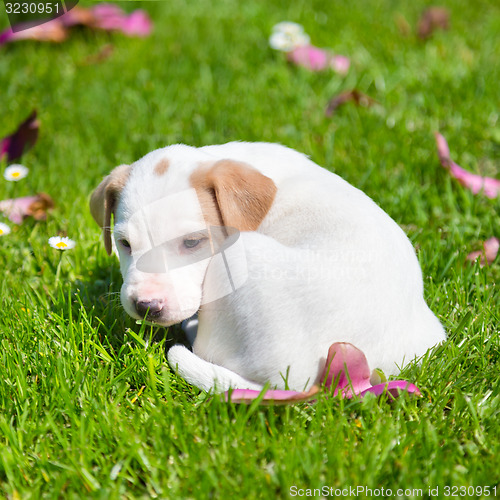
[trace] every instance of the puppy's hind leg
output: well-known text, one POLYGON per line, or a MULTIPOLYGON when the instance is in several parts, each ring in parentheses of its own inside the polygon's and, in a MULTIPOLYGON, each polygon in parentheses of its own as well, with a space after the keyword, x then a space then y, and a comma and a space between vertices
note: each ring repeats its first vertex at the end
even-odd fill
POLYGON ((263 386, 245 379, 236 373, 221 366, 214 364, 202 359, 182 345, 174 345, 168 351, 167 356, 169 364, 173 370, 191 384, 205 391, 223 392, 231 389, 244 389, 261 390, 263 386))

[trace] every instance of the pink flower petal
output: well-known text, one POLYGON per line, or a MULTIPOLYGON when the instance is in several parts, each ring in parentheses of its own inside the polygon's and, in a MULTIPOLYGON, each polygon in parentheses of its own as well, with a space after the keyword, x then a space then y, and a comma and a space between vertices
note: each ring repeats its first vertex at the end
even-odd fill
POLYGON ((54 42, 61 42, 67 38, 67 31, 60 20, 60 18, 55 19, 33 27, 14 32, 11 28, 9 28, 0 33, 0 46, 13 41, 22 40, 30 40, 54 42))
POLYGON ((352 391, 356 394, 365 390, 371 387, 370 380, 371 373, 365 356, 362 351, 351 344, 347 343, 334 343, 329 349, 327 359, 321 380, 323 380, 326 387, 331 387, 336 381, 334 396, 341 390, 347 398, 352 396, 352 391))
POLYGON ((377 396, 384 395, 382 394, 386 393, 393 397, 398 397, 402 391, 412 394, 421 395, 420 391, 417 386, 413 384, 406 381, 397 380, 399 381, 392 381, 375 385, 359 393, 361 397, 368 393, 371 393, 377 396))
POLYGON ((20 124, 15 132, 0 141, 0 160, 5 156, 7 156, 7 161, 11 162, 21 157, 24 151, 32 147, 37 140, 38 136, 39 123, 37 119, 37 113, 35 109, 25 121, 20 124))
POLYGON ((437 132, 434 133, 437 146, 438 155, 441 163, 445 168, 448 168, 451 162, 450 155, 449 147, 447 142, 443 135, 437 132))
POLYGON ((0 201, 0 211, 11 220, 14 224, 21 224, 26 217, 32 216, 37 220, 44 220, 48 211, 54 207, 54 203, 51 197, 43 192, 34 196, 30 196, 0 201))
POLYGON ((500 192, 500 180, 493 178, 485 177, 469 172, 461 167, 451 160, 449 149, 446 139, 442 135, 435 131, 435 136, 439 158, 442 165, 449 170, 450 174, 464 186, 472 191, 473 195, 482 192, 489 198, 495 198, 499 196, 500 192))
POLYGON ((467 259, 471 261, 475 261, 479 257, 481 257, 480 265, 483 266, 486 264, 490 264, 496 259, 500 246, 500 240, 495 237, 492 237, 483 243, 483 251, 478 251, 472 252, 468 254, 467 259))
POLYGON ((484 243, 485 255, 487 260, 491 263, 496 257, 500 248, 500 243, 499 239, 495 237, 491 237, 484 243))
POLYGON ((119 30, 122 28, 126 15, 120 7, 112 4, 98 4, 90 9, 94 17, 93 26, 104 30, 119 30))
POLYGON ((288 53, 288 59, 295 64, 314 71, 319 71, 325 69, 328 65, 328 58, 326 52, 313 46, 299 46, 288 53))
MULTIPOLYGON (((333 395, 336 396, 340 393, 344 398, 352 398, 355 394, 361 397, 368 393, 372 393, 378 396, 388 394, 393 398, 398 397, 403 390, 420 396, 420 391, 415 385, 403 380, 386 382, 372 386, 370 382, 371 373, 365 356, 361 350, 348 343, 333 343, 329 350, 326 363, 321 378, 326 388, 334 387, 333 395)), ((292 404, 298 402, 314 400, 320 390, 319 386, 315 385, 307 392, 301 392, 285 390, 269 390, 262 396, 261 404, 292 404)), ((255 390, 234 390, 225 393, 225 399, 234 403, 244 403, 248 404, 258 398, 262 394, 255 390)))
MULTIPOLYGON (((262 396, 261 404, 265 405, 270 403, 275 404, 293 404, 293 403, 313 400, 315 395, 319 392, 319 387, 315 385, 308 392, 301 392, 286 390, 269 390, 262 396)), ((260 396, 261 392, 256 390, 236 389, 236 390, 225 392, 225 400, 235 403, 250 403, 260 396)))
POLYGON ((97 17, 102 19, 116 17, 120 17, 124 15, 124 10, 114 4, 108 3, 103 3, 96 5, 90 9, 93 14, 97 17))
POLYGON ((13 41, 25 39, 31 39, 41 41, 61 42, 68 36, 68 28, 77 25, 83 25, 108 31, 120 31, 129 36, 148 36, 152 29, 151 19, 145 11, 138 9, 127 15, 118 5, 103 3, 88 9, 76 6, 61 17, 31 28, 22 30, 14 33, 10 28, 0 34, 0 45, 13 41))
POLYGON ((94 20, 94 16, 91 10, 83 7, 75 6, 70 10, 65 13, 60 19, 64 26, 69 27, 79 25, 91 26, 94 20))
POLYGON ((287 54, 288 60, 297 65, 304 67, 313 71, 320 71, 329 68, 331 68, 341 74, 346 74, 350 65, 350 61, 346 56, 332 55, 327 51, 310 45, 308 46, 300 46, 295 48, 287 54))
POLYGON ((347 74, 350 67, 350 59, 345 56, 340 55, 336 55, 332 57, 331 61, 331 65, 334 70, 338 73, 342 75, 346 75, 347 74))
POLYGON ((129 36, 146 36, 150 34, 152 27, 152 23, 147 13, 142 10, 136 10, 128 15, 120 8, 111 4, 101 4, 92 8, 91 11, 95 17, 94 26, 104 30, 118 30, 129 36))
POLYGON ((141 10, 134 10, 126 19, 122 27, 122 32, 129 36, 138 36, 143 37, 147 36, 151 33, 152 27, 152 23, 148 15, 145 11, 141 10))

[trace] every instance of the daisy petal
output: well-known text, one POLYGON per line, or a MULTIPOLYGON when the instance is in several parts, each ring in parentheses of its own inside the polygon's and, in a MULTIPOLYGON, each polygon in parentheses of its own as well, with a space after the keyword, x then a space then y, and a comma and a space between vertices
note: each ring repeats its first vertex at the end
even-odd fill
POLYGON ((303 34, 304 30, 303 26, 297 23, 289 21, 283 21, 273 26, 272 32, 281 32, 293 36, 303 34))
POLYGON ((12 181, 16 182, 23 179, 27 176, 29 172, 28 168, 22 165, 18 164, 14 164, 7 167, 4 172, 4 178, 8 181, 12 181))
POLYGON ((286 52, 293 50, 294 46, 293 42, 290 37, 285 34, 280 32, 276 32, 271 35, 269 39, 269 44, 272 49, 281 51, 286 52))
POLYGON ((309 36, 305 33, 301 33, 296 35, 292 35, 284 32, 275 32, 270 36, 269 43, 271 48, 285 52, 289 52, 298 47, 305 46, 309 44, 310 40, 309 36))
POLYGON ((11 230, 9 226, 5 224, 0 222, 0 236, 3 236, 8 234, 12 231, 11 230))
POLYGON ((55 249, 64 251, 65 250, 73 249, 76 245, 75 241, 74 241, 67 237, 51 237, 48 241, 50 246, 55 249))

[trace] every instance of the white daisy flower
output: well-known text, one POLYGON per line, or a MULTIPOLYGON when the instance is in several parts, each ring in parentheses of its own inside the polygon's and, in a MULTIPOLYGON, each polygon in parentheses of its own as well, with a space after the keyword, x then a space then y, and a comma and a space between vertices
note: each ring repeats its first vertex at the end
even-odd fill
POLYGON ((292 36, 297 35, 305 32, 303 26, 297 23, 289 21, 283 21, 273 26, 273 32, 282 32, 288 34, 292 36))
POLYGON ((22 165, 18 164, 14 164, 7 167, 4 172, 4 178, 8 181, 18 181, 26 177, 29 173, 29 169, 22 165))
POLYGON ((50 246, 53 248, 60 250, 64 250, 73 249, 76 245, 75 241, 74 241, 67 237, 60 237, 56 236, 55 237, 51 237, 48 241, 50 246))
POLYGON ((10 233, 11 231, 10 227, 9 226, 5 224, 0 222, 0 236, 6 235, 10 233))
POLYGON ((272 49, 289 52, 298 47, 302 46, 306 46, 310 44, 310 38, 304 31, 302 26, 296 23, 290 22, 281 22, 273 27, 273 32, 270 37, 269 42, 272 49))

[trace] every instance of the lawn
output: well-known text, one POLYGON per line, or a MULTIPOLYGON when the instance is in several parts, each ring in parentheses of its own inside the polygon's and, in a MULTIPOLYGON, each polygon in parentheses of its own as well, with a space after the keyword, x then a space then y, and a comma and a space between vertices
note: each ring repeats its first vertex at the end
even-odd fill
MULTIPOLYGON (((454 161, 470 171, 499 178, 500 168, 499 54, 500 8, 497 0, 442 0, 450 15, 450 27, 422 41, 414 34, 418 18, 429 1, 325 2, 319 0, 238 2, 234 0, 169 0, 165 2, 120 3, 127 12, 142 6, 155 23, 153 33, 145 39, 76 27, 62 44, 20 41, 0 47, 0 138, 9 134, 36 108, 41 130, 37 144, 20 159, 31 170, 27 178, 15 183, 0 178, 0 199, 49 192, 57 206, 44 223, 29 219, 17 226, 0 216, 13 230, 0 238, 1 285, 0 332, 0 495, 9 499, 68 498, 279 498, 320 493, 354 498, 391 497, 412 498, 458 496, 476 498, 500 495, 500 292, 500 257, 486 267, 465 258, 491 236, 500 237, 500 200, 469 192, 439 164, 433 133, 438 130, 447 138, 454 161), (155 148, 178 142, 199 146, 233 140, 279 142, 309 154, 311 158, 365 191, 404 228, 417 250, 423 271, 426 298, 448 332, 448 341, 427 354, 420 365, 406 366, 401 376, 420 386, 422 398, 402 397, 392 403, 372 397, 349 400, 320 397, 316 403, 283 407, 239 406, 208 397, 173 374, 166 363, 166 347, 181 335, 178 329, 153 329, 129 319, 118 302, 121 280, 117 258, 106 256, 99 230, 88 210, 89 193, 114 166, 134 161, 155 148), (314 44, 349 57, 352 65, 345 77, 330 70, 315 72, 287 63, 285 55, 268 47, 272 25, 284 20, 301 22, 314 44), (330 98, 354 87, 377 101, 371 108, 345 103, 331 117, 324 114, 330 98), (62 253, 48 246, 48 237, 64 234, 76 241, 76 248, 62 253)), ((7 16, 1 15, 0 26, 7 27, 7 16)))

